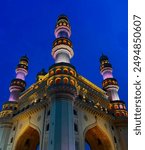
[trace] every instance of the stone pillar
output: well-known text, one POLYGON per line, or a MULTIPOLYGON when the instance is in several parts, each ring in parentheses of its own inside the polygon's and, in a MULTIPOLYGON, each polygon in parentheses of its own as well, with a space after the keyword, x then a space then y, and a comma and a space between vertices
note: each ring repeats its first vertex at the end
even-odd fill
POLYGON ((72 95, 69 93, 57 93, 59 94, 52 95, 51 98, 51 105, 50 122, 50 126, 49 143, 48 150, 75 150, 75 142, 74 127, 73 110, 73 95, 72 95))
POLYGON ((10 141, 9 141, 9 137, 12 125, 9 123, 2 123, 1 121, 0 126, 0 150, 6 150, 9 143, 10 142, 12 142, 13 139, 10 139, 10 141))

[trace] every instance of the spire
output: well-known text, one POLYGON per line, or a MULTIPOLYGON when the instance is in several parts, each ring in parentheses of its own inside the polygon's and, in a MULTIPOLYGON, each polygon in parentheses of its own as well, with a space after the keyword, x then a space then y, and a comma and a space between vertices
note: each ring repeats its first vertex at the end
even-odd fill
POLYGON ((29 61, 27 56, 25 55, 26 56, 22 56, 20 59, 19 63, 16 68, 16 78, 12 80, 10 86, 9 91, 10 89, 10 94, 9 101, 16 101, 18 99, 20 92, 24 91, 26 86, 25 79, 25 78, 28 73, 28 61, 29 61))
POLYGON ((53 57, 55 61, 55 63, 65 62, 66 63, 70 63, 70 59, 73 57, 74 53, 72 47, 72 43, 69 38, 70 38, 71 34, 71 29, 68 18, 64 15, 60 15, 58 18, 55 29, 55 32, 54 33, 56 38, 53 43, 52 54, 53 57))

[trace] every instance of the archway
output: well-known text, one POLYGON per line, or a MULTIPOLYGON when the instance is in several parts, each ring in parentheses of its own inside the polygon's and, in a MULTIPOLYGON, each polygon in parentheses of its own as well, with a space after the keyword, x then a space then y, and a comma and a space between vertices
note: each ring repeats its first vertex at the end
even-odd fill
POLYGON ((15 150, 37 150, 38 148, 39 142, 40 144, 40 137, 38 131, 31 127, 28 127, 25 131, 19 138, 16 144, 16 146, 15 150))
POLYGON ((90 146, 86 141, 85 144, 85 150, 91 150, 90 146))
POLYGON ((109 139, 105 133, 106 132, 104 132, 97 126, 94 127, 90 129, 86 132, 85 136, 86 144, 87 142, 91 150, 113 150, 111 145, 111 141, 110 143, 109 139))

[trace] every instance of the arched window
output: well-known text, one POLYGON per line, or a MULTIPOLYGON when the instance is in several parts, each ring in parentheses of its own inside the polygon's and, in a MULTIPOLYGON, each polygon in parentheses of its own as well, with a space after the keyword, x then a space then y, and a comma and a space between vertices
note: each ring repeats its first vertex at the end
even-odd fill
POLYGON ((50 72, 50 76, 54 75, 54 71, 53 70, 50 72))
POLYGON ((66 23, 65 22, 62 24, 66 26, 66 23))
POLYGON ((56 74, 60 74, 61 73, 61 69, 56 69, 56 74))
POLYGON ((49 83, 49 85, 52 85, 53 84, 53 80, 50 80, 49 83))
POLYGON ((119 105, 120 109, 123 109, 123 106, 121 104, 119 105))
POLYGON ((75 75, 74 71, 70 70, 70 73, 73 77, 75 75))
POLYGON ((61 78, 56 78, 55 81, 56 84, 59 84, 61 82, 61 78))
POLYGON ((10 141, 10 143, 13 143, 13 136, 10 141))
POLYGON ((76 123, 74 123, 74 128, 75 132, 78 132, 78 127, 76 123))
POLYGON ((63 71, 65 74, 68 74, 68 69, 66 68, 64 68, 63 71))
POLYGON ((77 111, 74 109, 73 111, 74 115, 77 115, 77 111))
POLYGON ((47 124, 46 129, 46 131, 49 131, 49 124, 47 124))
POLYGON ((65 77, 63 80, 63 83, 66 84, 68 83, 68 78, 65 77))
POLYGON ((75 84, 74 80, 70 80, 70 84, 74 86, 75 84))
POLYGON ((118 113, 116 113, 116 116, 120 116, 120 114, 118 113))
POLYGON ((124 116, 125 116, 125 113, 123 111, 121 115, 124 116))
POLYGON ((117 104, 115 105, 114 106, 115 109, 119 109, 118 105, 117 104))

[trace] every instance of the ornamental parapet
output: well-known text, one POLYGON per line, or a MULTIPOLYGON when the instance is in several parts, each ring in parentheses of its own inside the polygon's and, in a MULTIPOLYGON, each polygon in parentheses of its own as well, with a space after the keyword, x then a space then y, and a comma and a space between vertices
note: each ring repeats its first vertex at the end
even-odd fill
POLYGON ((67 45, 72 48, 73 46, 71 40, 67 38, 62 37, 60 38, 56 38, 54 42, 53 43, 53 48, 58 45, 63 45, 61 44, 66 45, 67 45))

